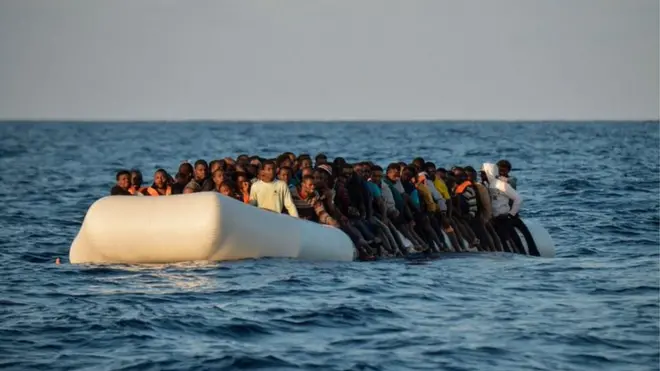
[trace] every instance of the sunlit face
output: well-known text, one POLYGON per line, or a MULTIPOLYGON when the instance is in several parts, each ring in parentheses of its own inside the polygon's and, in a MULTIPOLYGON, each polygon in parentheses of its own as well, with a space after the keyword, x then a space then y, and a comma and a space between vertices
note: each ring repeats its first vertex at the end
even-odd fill
POLYGON ((300 168, 303 169, 307 168, 311 168, 312 164, 312 163, 311 159, 305 158, 300 162, 300 168))
POLYGON ((310 167, 306 167, 308 168, 303 168, 301 174, 303 177, 309 175, 313 175, 313 169, 310 167))
POLYGON ((216 170, 220 169, 221 165, 220 162, 213 162, 213 163, 210 168, 210 173, 213 174, 216 170))
POLYGON ((399 170, 397 169, 389 169, 387 172, 387 176, 390 181, 394 182, 398 181, 400 177, 399 170))
POLYGON ((220 190, 219 190, 221 194, 226 196, 231 197, 232 195, 232 191, 230 187, 228 185, 224 184, 220 186, 220 190))
POLYGON ((303 182, 301 186, 302 189, 305 194, 309 195, 313 194, 316 188, 313 180, 308 178, 304 181, 303 182))
POLYGON ((206 179, 208 169, 206 165, 202 164, 198 164, 195 168, 194 173, 195 171, 195 179, 199 181, 202 181, 206 179))
POLYGON ((265 164, 261 172, 261 180, 268 182, 272 181, 274 178, 274 166, 271 164, 265 164))
POLYGON ((280 168, 285 167, 291 167, 292 163, 288 158, 284 159, 283 159, 280 164, 280 168))
POLYGON ((131 184, 130 178, 128 174, 121 174, 117 180, 117 185, 121 188, 125 190, 127 190, 130 188, 131 184))
POLYGON ((289 169, 287 168, 283 168, 285 169, 280 169, 278 176, 278 179, 283 182, 287 184, 290 182, 291 178, 291 174, 289 169))
POLYGON ((224 179, 225 179, 224 172, 220 171, 217 171, 213 173, 213 181, 216 186, 218 186, 223 183, 224 179))
POLYGON ((245 194, 249 194, 250 184, 250 183, 246 177, 241 175, 237 179, 238 186, 242 193, 245 194))
POLYGON ((154 174, 154 185, 158 188, 165 188, 165 187, 167 183, 167 179, 164 174, 160 171, 159 171, 154 174))

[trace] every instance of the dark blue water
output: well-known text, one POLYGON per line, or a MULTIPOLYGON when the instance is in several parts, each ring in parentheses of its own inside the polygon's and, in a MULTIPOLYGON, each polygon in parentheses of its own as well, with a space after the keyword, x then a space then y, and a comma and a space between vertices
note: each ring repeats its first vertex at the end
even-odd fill
POLYGON ((658 370, 659 358, 659 123, 574 123, 314 124, 109 124, 2 124, 0 132, 0 368, 53 370, 60 369, 203 369, 426 370, 658 370), (546 259, 506 255, 468 254, 429 261, 394 260, 365 263, 319 263, 277 259, 207 264, 156 266, 73 266, 67 263, 68 249, 91 202, 109 192, 117 168, 142 168, 148 182, 157 166, 174 171, 182 159, 213 159, 245 152, 272 155, 286 150, 315 153, 320 150, 352 160, 370 159, 384 165, 393 160, 408 160, 419 155, 446 167, 455 164, 479 166, 482 162, 508 158, 513 163, 524 200, 523 216, 545 224, 557 244, 558 258, 546 259), (53 264, 57 256, 63 257, 63 265, 53 264))

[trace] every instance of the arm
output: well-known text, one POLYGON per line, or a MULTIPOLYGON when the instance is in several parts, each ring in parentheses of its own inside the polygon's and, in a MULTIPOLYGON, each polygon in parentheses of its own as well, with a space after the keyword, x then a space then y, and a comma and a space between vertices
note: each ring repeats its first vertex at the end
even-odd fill
POLYGON ((330 216, 328 212, 326 211, 324 206, 322 202, 317 198, 314 202, 314 209, 319 219, 320 224, 324 224, 329 225, 336 227, 338 226, 338 224, 336 220, 330 216))
POLYGON ((249 204, 254 206, 258 206, 257 192, 259 187, 257 182, 256 184, 253 184, 250 190, 249 199, 249 204))
POLYGON ((428 211, 432 213, 438 212, 437 211, 438 207, 433 198, 431 193, 428 188, 428 187, 423 186, 418 189, 418 191, 424 202, 428 211))
POLYGON ((504 191, 508 197, 512 200, 513 200, 513 204, 509 213, 511 215, 517 215, 520 209, 520 207, 522 203, 522 197, 508 184, 501 182, 505 185, 504 190, 504 191))
POLYGON ((299 216, 291 195, 290 191, 288 186, 282 182, 280 182, 282 185, 283 192, 282 190, 283 203, 289 215, 293 217, 298 218, 299 216))

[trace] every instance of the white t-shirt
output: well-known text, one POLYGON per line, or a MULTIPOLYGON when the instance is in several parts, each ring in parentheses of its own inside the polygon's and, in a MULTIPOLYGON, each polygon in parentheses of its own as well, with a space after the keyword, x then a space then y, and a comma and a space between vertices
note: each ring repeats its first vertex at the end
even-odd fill
POLYGON ((281 213, 284 206, 285 207, 289 215, 294 217, 298 217, 298 213, 292 198, 289 188, 285 183, 275 179, 273 182, 264 182, 260 180, 252 184, 250 192, 249 203, 260 208, 266 209, 277 213, 281 213))

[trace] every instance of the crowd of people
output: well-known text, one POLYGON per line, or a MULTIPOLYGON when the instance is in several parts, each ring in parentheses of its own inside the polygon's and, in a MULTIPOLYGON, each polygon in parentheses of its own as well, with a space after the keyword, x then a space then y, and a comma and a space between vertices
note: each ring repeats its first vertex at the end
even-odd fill
POLYGON ((192 164, 188 162, 181 163, 174 177, 163 169, 155 170, 152 185, 145 185, 140 170, 121 170, 116 175, 116 183, 110 195, 144 196, 163 196, 201 192, 216 192, 262 209, 339 228, 351 238, 361 259, 366 260, 378 257, 401 256, 425 252, 497 251, 527 254, 526 250, 514 227, 522 231, 530 254, 538 255, 532 239, 528 238, 529 232, 518 217, 522 199, 516 191, 516 179, 511 173, 511 163, 503 159, 494 164, 486 163, 478 171, 470 166, 454 166, 449 171, 421 158, 416 158, 410 163, 391 163, 385 168, 368 161, 351 164, 339 157, 330 162, 325 154, 319 154, 313 159, 309 155, 286 152, 274 159, 246 155, 207 162, 201 159, 192 164))

